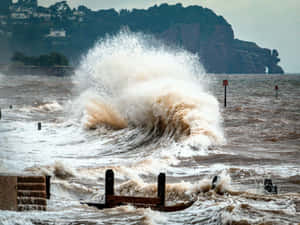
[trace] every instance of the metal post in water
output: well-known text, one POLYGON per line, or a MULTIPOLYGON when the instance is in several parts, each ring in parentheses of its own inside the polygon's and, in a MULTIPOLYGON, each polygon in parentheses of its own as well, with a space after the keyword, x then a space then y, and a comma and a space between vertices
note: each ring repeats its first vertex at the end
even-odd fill
POLYGON ((158 195, 158 199, 159 197, 161 201, 160 205, 163 206, 165 205, 165 197, 166 181, 166 177, 164 173, 160 173, 158 177, 158 185, 157 189, 158 195))
POLYGON ((224 92, 224 106, 226 109, 227 103, 227 92, 228 80, 223 80, 224 92))
POLYGON ((10 104, 9 109, 12 109, 14 107, 11 105, 10 104))
POLYGON ((275 97, 278 98, 278 89, 279 91, 278 85, 275 85, 275 97))
POLYGON ((105 180, 105 204, 108 204, 107 196, 110 195, 114 195, 114 174, 113 170, 110 169, 106 171, 105 180))
POLYGON ((41 122, 38 122, 38 130, 41 130, 42 126, 41 122))
POLYGON ((0 121, 2 117, 2 112, 0 107, 0 121))

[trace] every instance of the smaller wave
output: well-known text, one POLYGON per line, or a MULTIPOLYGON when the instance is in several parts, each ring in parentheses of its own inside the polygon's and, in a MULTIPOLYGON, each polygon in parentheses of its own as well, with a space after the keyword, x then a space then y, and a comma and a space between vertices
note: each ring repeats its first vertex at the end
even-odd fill
POLYGON ((63 108, 58 102, 54 101, 53 102, 41 103, 37 103, 36 106, 33 107, 34 110, 44 112, 52 112, 59 111, 63 110, 63 108))
POLYGON ((18 110, 26 112, 58 112, 63 110, 63 106, 57 102, 55 101, 51 102, 35 102, 32 106, 28 106, 28 105, 21 108, 18 108, 18 110))
MULTIPOLYGON (((232 193, 230 192, 237 193, 233 189, 231 185, 231 180, 230 176, 226 172, 222 172, 219 176, 219 179, 215 185, 215 187, 212 186, 212 179, 205 178, 193 184, 189 182, 183 182, 170 184, 166 184, 166 202, 176 202, 189 201, 196 198, 200 193, 205 193, 211 191, 219 194, 223 194, 227 192, 232 193)), ((121 195, 144 196, 149 197, 153 197, 157 195, 157 183, 148 184, 141 181, 131 180, 126 182, 125 182, 116 187, 116 192, 121 195)))
POLYGON ((27 168, 26 171, 26 172, 30 172, 36 174, 50 175, 61 179, 66 179, 74 177, 78 176, 77 175, 77 174, 74 169, 73 169, 70 167, 68 167, 61 162, 57 161, 52 165, 36 167, 27 168))

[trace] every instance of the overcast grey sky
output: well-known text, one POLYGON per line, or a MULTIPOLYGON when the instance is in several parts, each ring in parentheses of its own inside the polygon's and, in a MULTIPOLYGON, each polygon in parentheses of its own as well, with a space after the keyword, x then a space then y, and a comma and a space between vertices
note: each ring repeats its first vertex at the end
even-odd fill
MULTIPOLYGON (((125 8, 129 9, 136 8, 147 8, 155 4, 160 4, 166 2, 170 4, 174 4, 180 2, 185 6, 190 5, 200 5, 212 9, 219 15, 221 15, 232 25, 236 38, 256 42, 259 46, 279 50, 281 60, 280 65, 284 67, 285 72, 292 73, 300 72, 300 59, 299 55, 300 51, 300 0, 180 0, 106 0, 66 0, 72 9, 80 5, 84 5, 94 10, 112 8, 118 9, 125 8)), ((40 5, 49 6, 59 0, 38 0, 40 5)))

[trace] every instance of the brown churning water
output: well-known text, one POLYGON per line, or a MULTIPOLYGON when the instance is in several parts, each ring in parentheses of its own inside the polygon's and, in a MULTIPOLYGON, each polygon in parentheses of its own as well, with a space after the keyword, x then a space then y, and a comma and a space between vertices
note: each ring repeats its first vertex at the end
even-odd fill
POLYGON ((116 112, 108 105, 104 103, 103 103, 99 100, 94 99, 90 99, 86 107, 87 115, 88 113, 88 118, 86 123, 85 126, 90 129, 96 129, 97 125, 101 126, 106 125, 114 129, 122 129, 127 127, 128 126, 127 121, 126 121, 116 112))
POLYGON ((300 139, 299 111, 300 107, 300 75, 222 75, 206 74, 199 62, 198 57, 179 49, 170 49, 146 36, 124 32, 96 44, 83 59, 74 76, 65 78, 34 76, 7 76, 0 73, 0 106, 2 113, 0 124, 0 173, 22 173, 26 172, 51 175, 51 195, 46 212, 17 213, 8 211, 0 211, 0 224, 169 224, 298 224, 300 220, 300 139), (100 211, 79 203, 83 201, 103 201, 104 187, 104 176, 107 168, 115 171, 116 194, 139 196, 157 196, 157 175, 164 171, 167 177, 166 198, 168 204, 192 200, 196 200, 192 207, 176 213, 165 213, 125 206, 100 211), (264 192, 263 180, 269 177, 278 188, 279 195, 264 192), (226 110, 222 107, 223 95, 222 82, 225 78, 229 81, 226 110), (281 89, 277 99, 274 94, 275 84, 281 89), (37 132, 36 125, 40 120, 44 128, 37 132), (214 176, 219 176, 213 188, 212 183, 214 176))

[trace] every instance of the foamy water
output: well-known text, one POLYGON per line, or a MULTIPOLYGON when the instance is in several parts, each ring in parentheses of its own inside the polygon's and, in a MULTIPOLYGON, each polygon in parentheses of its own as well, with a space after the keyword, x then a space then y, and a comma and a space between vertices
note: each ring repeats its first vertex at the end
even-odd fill
POLYGON ((51 198, 46 212, 22 212, 0 211, 0 224, 236 224, 298 224, 300 220, 299 167, 300 149, 299 132, 300 76, 234 75, 206 75, 196 56, 179 49, 170 49, 150 37, 123 31, 115 37, 110 37, 97 43, 83 59, 74 76, 65 78, 28 76, 12 76, 0 75, 0 106, 2 113, 0 124, 0 172, 46 174, 51 175, 51 198), (146 209, 138 209, 132 206, 124 206, 111 209, 100 210, 80 204, 81 201, 103 201, 104 187, 104 177, 106 169, 113 169, 116 177, 116 193, 137 196, 156 196, 157 175, 164 171, 167 177, 166 198, 168 205, 191 200, 196 200, 190 208, 174 213, 164 213, 146 209), (264 178, 272 178, 279 191, 278 195, 267 194, 262 187, 264 178), (223 107, 223 79, 229 80, 227 109, 223 107), (279 85, 279 98, 275 98, 274 85, 279 85), (212 189, 212 180, 217 174, 219 178, 212 189), (37 130, 38 121, 42 121, 42 131, 37 130))
POLYGON ((85 127, 90 128, 106 125, 114 129, 123 129, 127 127, 143 127, 148 131, 152 130, 153 135, 162 135, 170 138, 181 139, 192 136, 198 136, 193 139, 198 141, 203 146, 208 146, 212 144, 221 144, 224 140, 221 125, 221 118, 219 110, 219 104, 214 96, 208 93, 206 88, 200 85, 199 80, 205 79, 205 74, 198 57, 180 49, 174 50, 168 49, 159 43, 151 42, 144 36, 123 31, 118 35, 99 42, 89 52, 82 62, 74 77, 75 81, 80 81, 78 89, 83 90, 79 101, 86 106, 80 108, 84 110, 85 120, 85 127))

